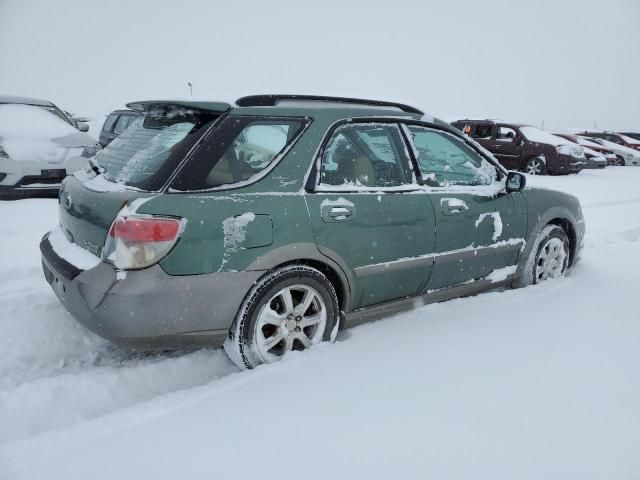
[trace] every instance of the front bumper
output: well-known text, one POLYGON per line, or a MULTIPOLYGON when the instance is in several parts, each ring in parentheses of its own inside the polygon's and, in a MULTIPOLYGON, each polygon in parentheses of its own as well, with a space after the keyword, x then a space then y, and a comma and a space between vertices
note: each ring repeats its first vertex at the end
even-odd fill
POLYGON ((44 276, 65 308, 83 325, 100 336, 128 349, 148 351, 220 346, 226 337, 229 329, 246 294, 263 272, 258 271, 242 272, 226 272, 188 276, 172 276, 165 273, 159 265, 137 271, 130 271, 120 277, 112 265, 102 262, 87 270, 80 269, 56 253, 48 239, 48 233, 40 243, 44 276))

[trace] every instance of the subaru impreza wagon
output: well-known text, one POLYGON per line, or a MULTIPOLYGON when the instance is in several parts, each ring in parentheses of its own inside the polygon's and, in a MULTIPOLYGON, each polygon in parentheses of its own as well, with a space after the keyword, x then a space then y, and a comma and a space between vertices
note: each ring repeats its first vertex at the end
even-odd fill
POLYGON ((166 350, 222 345, 241 369, 279 360, 290 351, 307 349, 320 342, 334 340, 337 330, 427 303, 502 287, 524 285, 558 277, 577 261, 584 234, 584 222, 578 199, 561 192, 526 188, 523 174, 505 171, 491 154, 450 125, 403 104, 358 99, 288 95, 263 95, 240 98, 234 105, 220 102, 146 101, 127 105, 143 114, 95 157, 90 166, 63 181, 59 199, 60 224, 41 241, 44 275, 64 306, 88 329, 124 347, 139 350, 166 350))

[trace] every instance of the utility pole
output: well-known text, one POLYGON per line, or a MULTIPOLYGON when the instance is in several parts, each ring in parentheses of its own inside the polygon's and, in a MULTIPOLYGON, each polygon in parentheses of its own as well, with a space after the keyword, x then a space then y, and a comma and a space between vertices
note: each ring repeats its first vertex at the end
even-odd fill
POLYGON ((187 84, 189 88, 190 92, 190 96, 192 96, 192 84, 191 82, 187 82, 187 84))

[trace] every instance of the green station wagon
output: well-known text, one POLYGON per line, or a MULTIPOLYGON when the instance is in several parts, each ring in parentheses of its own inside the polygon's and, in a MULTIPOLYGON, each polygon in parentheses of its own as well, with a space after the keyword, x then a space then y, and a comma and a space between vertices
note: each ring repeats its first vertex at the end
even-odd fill
POLYGON ((521 286, 560 276, 577 261, 584 234, 584 221, 578 199, 564 193, 525 187, 525 175, 504 170, 490 153, 449 125, 407 105, 380 101, 297 95, 260 95, 240 98, 235 104, 187 101, 144 101, 127 105, 143 114, 96 156, 90 167, 65 179, 59 196, 60 226, 45 235, 40 245, 45 277, 63 304, 89 330, 127 348, 138 350, 167 350, 222 345, 237 365, 246 369, 277 360, 291 350, 303 350, 323 341, 334 341, 337 330, 424 304, 501 287, 521 286))

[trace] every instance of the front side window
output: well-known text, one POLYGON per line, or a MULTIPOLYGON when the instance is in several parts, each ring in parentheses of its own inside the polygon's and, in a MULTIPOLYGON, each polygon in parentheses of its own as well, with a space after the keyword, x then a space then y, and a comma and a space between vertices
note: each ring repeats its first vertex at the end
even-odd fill
POLYGON ((271 166, 302 130, 306 121, 298 118, 277 118, 254 116, 229 116, 223 120, 210 137, 198 150, 191 160, 180 172, 172 186, 175 190, 186 191, 204 190, 256 180, 261 172, 271 166))
POLYGON ((499 126, 498 128, 496 140, 503 142, 512 142, 516 136, 516 132, 513 128, 504 126, 499 126))
POLYGON ((497 168, 464 143, 448 133, 417 126, 408 126, 409 130, 423 177, 429 185, 441 187, 456 185, 478 186, 491 184, 497 177, 497 168))
POLYGON ((396 125, 369 124, 350 124, 338 128, 333 133, 323 153, 320 172, 320 186, 372 187, 376 188, 395 187, 412 183, 412 176, 402 143, 400 131, 396 125))

